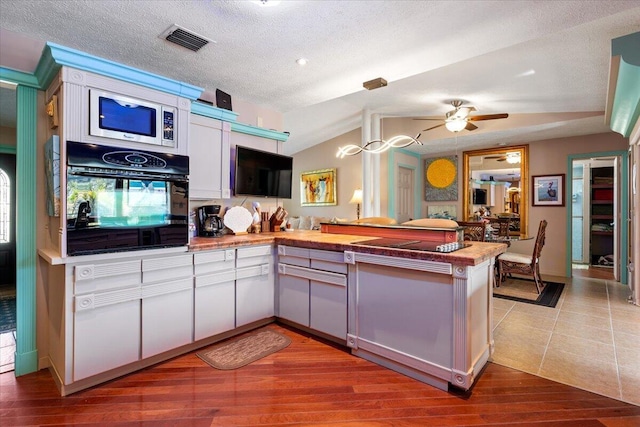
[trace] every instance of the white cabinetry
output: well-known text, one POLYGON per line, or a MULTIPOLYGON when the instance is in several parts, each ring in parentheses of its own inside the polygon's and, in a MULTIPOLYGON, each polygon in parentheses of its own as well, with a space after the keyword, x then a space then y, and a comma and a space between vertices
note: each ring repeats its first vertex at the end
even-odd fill
POLYGON ((148 357, 191 343, 193 338, 193 256, 189 254, 142 260, 143 283, 142 288, 142 344, 141 353, 143 358, 148 357))
POLYGON ((230 123, 194 114, 190 115, 190 128, 188 150, 190 161, 190 199, 218 199, 231 197, 230 184, 230 123))
POLYGON ((274 316, 274 282, 272 246, 242 247, 237 249, 236 254, 236 327, 238 327, 274 316))
POLYGON ((297 248, 280 245, 278 249, 279 260, 278 267, 278 316, 298 324, 343 340, 347 338, 347 266, 344 262, 342 252, 336 252, 297 248))
POLYGON ((198 340, 229 331, 235 328, 235 249, 199 252, 194 255, 195 292, 194 333, 194 339, 198 340))
POLYGON ((140 345, 140 309, 141 265, 140 260, 132 261, 85 264, 74 266, 74 291, 73 324, 74 328, 73 339, 73 381, 77 381, 110 369, 116 368, 138 360, 140 345))

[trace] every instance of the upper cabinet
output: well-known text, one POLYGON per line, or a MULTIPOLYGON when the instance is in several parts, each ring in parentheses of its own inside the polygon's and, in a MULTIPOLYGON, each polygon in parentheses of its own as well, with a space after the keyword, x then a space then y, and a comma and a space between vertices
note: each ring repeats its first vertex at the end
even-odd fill
POLYGON ((63 67, 49 87, 46 96, 48 101, 57 103, 56 109, 60 112, 60 127, 58 131, 63 141, 80 141, 136 149, 167 152, 177 154, 186 154, 187 150, 189 116, 192 102, 187 98, 85 71, 63 67))
POLYGON ((188 153, 190 160, 190 199, 227 199, 231 197, 230 176, 230 136, 231 124, 226 122, 191 113, 190 120, 188 153))

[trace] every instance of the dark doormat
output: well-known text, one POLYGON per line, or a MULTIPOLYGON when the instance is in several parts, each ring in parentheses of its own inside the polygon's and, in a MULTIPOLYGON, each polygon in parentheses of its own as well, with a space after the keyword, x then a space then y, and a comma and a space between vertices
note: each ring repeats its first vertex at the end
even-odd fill
POLYGON ((13 297, 6 298, 0 299, 0 333, 12 331, 16 329, 16 299, 17 298, 13 297))
POLYGON ((500 283, 500 287, 493 287, 493 297, 537 305, 554 308, 560 298, 565 284, 547 281, 542 282, 546 285, 540 294, 537 293, 535 282, 532 280, 517 278, 507 278, 504 282, 500 283))
POLYGON ((252 332, 235 337, 221 343, 214 345, 196 353, 197 356, 210 365, 215 368, 223 370, 230 370, 239 368, 285 348, 289 345, 291 341, 289 337, 274 331, 267 329, 263 329, 252 332))

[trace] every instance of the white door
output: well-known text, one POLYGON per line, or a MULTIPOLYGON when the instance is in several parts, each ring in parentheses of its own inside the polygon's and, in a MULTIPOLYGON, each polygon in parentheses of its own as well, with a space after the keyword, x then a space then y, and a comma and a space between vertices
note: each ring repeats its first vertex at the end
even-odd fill
POLYGON ((400 223, 413 219, 414 213, 414 169, 399 166, 397 172, 398 176, 396 194, 396 220, 400 223))

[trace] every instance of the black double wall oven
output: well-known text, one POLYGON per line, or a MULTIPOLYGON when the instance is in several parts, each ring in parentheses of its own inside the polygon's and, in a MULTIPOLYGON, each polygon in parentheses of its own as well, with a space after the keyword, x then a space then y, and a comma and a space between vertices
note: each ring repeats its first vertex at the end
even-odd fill
POLYGON ((187 156, 176 155, 69 141, 67 145, 67 255, 82 255, 187 245, 189 238, 189 206, 188 185, 189 163, 187 156))

